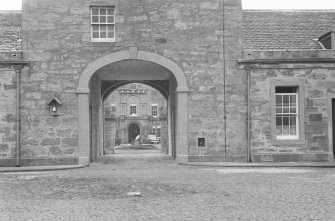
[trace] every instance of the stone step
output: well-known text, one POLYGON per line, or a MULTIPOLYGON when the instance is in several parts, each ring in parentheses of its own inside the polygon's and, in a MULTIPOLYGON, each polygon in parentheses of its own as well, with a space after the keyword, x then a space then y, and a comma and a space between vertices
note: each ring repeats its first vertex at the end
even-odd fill
POLYGON ((112 164, 116 163, 129 161, 130 162, 140 162, 138 161, 155 162, 164 160, 168 160, 174 161, 174 158, 166 154, 162 153, 158 150, 124 150, 122 151, 116 151, 116 153, 115 154, 111 154, 105 155, 97 160, 96 163, 105 164, 112 164))

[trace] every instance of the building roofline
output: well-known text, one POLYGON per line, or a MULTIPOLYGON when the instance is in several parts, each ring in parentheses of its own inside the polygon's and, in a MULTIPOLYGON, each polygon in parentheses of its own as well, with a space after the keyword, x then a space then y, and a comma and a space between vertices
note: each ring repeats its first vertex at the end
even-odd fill
POLYGON ((26 65, 30 62, 27 60, 0 60, 0 64, 7 64, 16 65, 14 64, 19 65, 26 65))
POLYGON ((335 9, 242 9, 243 12, 287 12, 291 13, 298 12, 307 12, 305 13, 312 12, 335 12, 335 9))
POLYGON ((266 58, 262 59, 238 59, 238 63, 243 64, 271 64, 290 63, 335 63, 335 58, 271 58, 267 59, 266 58))
POLYGON ((22 10, 0 10, 0 14, 11 14, 11 13, 13 14, 18 13, 16 14, 21 14, 22 12, 22 10))

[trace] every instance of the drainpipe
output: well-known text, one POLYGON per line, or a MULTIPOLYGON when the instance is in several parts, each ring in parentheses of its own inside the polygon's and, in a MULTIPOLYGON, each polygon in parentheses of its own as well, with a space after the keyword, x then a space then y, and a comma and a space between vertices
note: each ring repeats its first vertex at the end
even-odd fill
POLYGON ((20 113, 20 75, 22 66, 18 65, 14 65, 13 67, 14 67, 16 74, 16 167, 20 167, 20 146, 21 128, 20 126, 21 122, 20 113))
POLYGON ((227 157, 227 130, 226 132, 227 127, 227 123, 226 106, 226 69, 226 60, 225 43, 225 31, 224 18, 225 12, 224 14, 225 9, 225 5, 224 0, 223 1, 223 38, 223 87, 224 105, 224 142, 224 146, 225 160, 227 157))
POLYGON ((250 98, 251 94, 250 85, 250 79, 251 69, 249 67, 245 67, 245 68, 247 75, 247 161, 248 163, 251 162, 250 152, 250 139, 251 121, 250 104, 250 98))

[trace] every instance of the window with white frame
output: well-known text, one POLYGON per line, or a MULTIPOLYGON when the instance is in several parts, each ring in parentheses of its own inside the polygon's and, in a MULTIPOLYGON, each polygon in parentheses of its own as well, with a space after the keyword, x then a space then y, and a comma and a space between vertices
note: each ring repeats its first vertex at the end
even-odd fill
POLYGON ((92 6, 91 9, 91 41, 94 42, 114 42, 115 40, 115 7, 113 6, 100 7, 96 6, 92 6))
POLYGON ((151 109, 152 115, 152 116, 157 117, 158 115, 158 106, 156 105, 152 105, 151 107, 152 111, 151 109))
POLYGON ((275 130, 276 140, 288 140, 299 139, 299 119, 298 112, 299 114, 298 107, 298 87, 284 87, 280 86, 275 88, 275 110, 276 108, 275 115, 275 121, 276 123, 275 130))
POLYGON ((157 138, 161 137, 161 127, 159 126, 153 126, 152 129, 152 134, 156 135, 157 138))
POLYGON ((110 110, 114 112, 116 112, 116 108, 115 104, 110 104, 110 110))
POLYGON ((131 106, 130 104, 130 115, 132 116, 136 116, 137 114, 136 109, 136 105, 132 104, 131 106))

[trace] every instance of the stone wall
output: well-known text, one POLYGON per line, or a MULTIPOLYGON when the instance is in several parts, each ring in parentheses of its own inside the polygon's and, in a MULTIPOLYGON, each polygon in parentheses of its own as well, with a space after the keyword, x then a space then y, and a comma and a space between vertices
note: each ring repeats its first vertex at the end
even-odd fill
POLYGON ((3 52, 8 52, 6 53, 1 53, 0 56, 1 59, 12 59, 12 57, 16 58, 15 54, 19 54, 21 51, 21 26, 22 16, 21 11, 1 11, 0 9, 0 51, 3 52))
MULTIPOLYGON (((207 1, 197 0, 188 1, 174 0, 161 1, 109 0, 104 1, 46 0, 41 4, 38 0, 25 0, 23 4, 23 42, 24 58, 30 61, 30 69, 23 74, 23 91, 24 101, 21 107, 24 111, 23 132, 23 157, 41 157, 76 156, 75 141, 71 142, 71 152, 65 151, 64 140, 71 140, 77 138, 77 127, 76 92, 79 76, 88 63, 109 53, 126 50, 131 46, 135 46, 140 50, 152 52, 165 56, 180 65, 184 70, 192 93, 189 100, 190 119, 189 136, 189 150, 194 155, 211 155, 223 152, 224 135, 223 112, 224 99, 223 94, 223 6, 222 0, 211 0, 207 1), (116 5, 116 43, 92 43, 90 39, 90 7, 91 3, 108 4, 116 5), (57 96, 64 103, 62 107, 62 115, 57 118, 50 117, 46 108, 46 102, 53 96, 57 96), (196 137, 206 137, 208 145, 205 150, 196 146, 196 137), (62 138, 57 135, 57 130, 67 131, 62 138), (55 154, 50 154, 50 150, 57 150, 55 154)), ((227 44, 228 54, 237 52, 240 16, 240 1, 227 1, 227 15, 228 23, 233 22, 237 27, 231 26, 227 34, 230 38, 227 44)), ((232 135, 238 131, 245 130, 242 117, 235 118, 235 113, 238 108, 232 104, 230 108, 232 129, 230 130, 231 137, 230 146, 233 152, 238 154, 242 147, 244 135, 240 136, 232 135), (238 148, 233 150, 236 143, 238 148)), ((230 80, 229 93, 240 91, 241 86, 235 87, 234 83, 241 79, 240 74, 232 73, 230 80)), ((230 72, 236 69, 235 53, 226 72, 230 72)), ((239 100, 246 100, 243 95, 236 95, 239 100)), ((236 98, 230 97, 231 101, 236 98)))
MULTIPOLYGON (((14 87, 16 82, 15 70, 8 67, 0 67, 0 95, 1 99, 0 112, 0 159, 11 159, 15 158, 16 154, 16 88, 14 87)), ((4 162, 0 161, 0 166, 4 166, 4 162)), ((13 166, 16 164, 14 163, 11 165, 13 166)))

